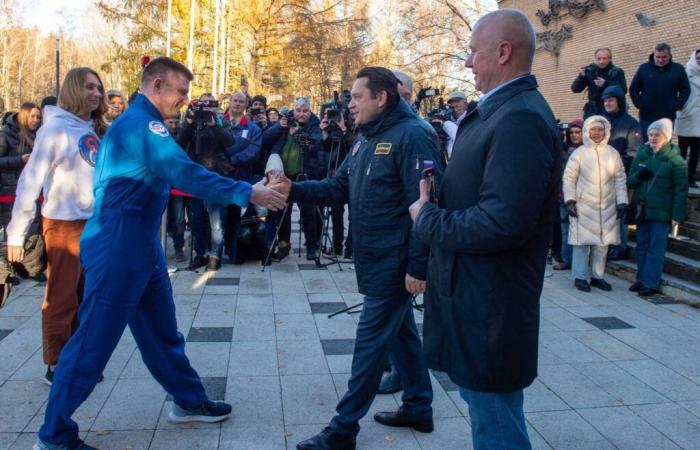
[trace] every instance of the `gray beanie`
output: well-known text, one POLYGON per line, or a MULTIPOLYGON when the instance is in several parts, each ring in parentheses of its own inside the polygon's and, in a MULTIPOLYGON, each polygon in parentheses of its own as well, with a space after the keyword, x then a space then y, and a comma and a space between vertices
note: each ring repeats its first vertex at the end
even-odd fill
POLYGON ((647 133, 652 129, 656 129, 660 131, 669 141, 672 139, 673 133, 673 124, 671 120, 667 118, 662 118, 650 124, 648 128, 647 133))

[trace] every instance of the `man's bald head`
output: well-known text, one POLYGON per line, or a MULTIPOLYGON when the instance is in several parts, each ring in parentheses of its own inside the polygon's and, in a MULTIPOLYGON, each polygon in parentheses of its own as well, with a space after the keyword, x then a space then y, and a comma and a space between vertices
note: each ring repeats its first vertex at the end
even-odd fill
POLYGON ((502 9, 490 13, 482 17, 475 25, 473 29, 469 46, 471 53, 466 63, 466 67, 471 68, 475 76, 477 89, 485 93, 499 85, 510 80, 530 73, 535 51, 535 30, 525 14, 517 10, 511 9, 502 9))

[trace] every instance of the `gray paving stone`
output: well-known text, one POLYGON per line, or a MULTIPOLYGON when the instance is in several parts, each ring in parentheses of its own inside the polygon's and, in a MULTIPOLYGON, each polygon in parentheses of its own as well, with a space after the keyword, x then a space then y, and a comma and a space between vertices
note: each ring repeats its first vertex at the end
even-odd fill
MULTIPOLYGON (((307 294, 309 303, 339 302, 345 302, 345 295, 353 295, 353 294, 328 293, 327 293, 311 293, 307 294)), ((360 294, 355 294, 356 295, 360 294)))
POLYGON ((448 375, 446 373, 433 370, 431 370, 431 374, 434 378, 437 383, 446 391, 453 391, 457 392, 459 390, 459 386, 452 382, 448 375))
POLYGON ((619 404, 628 404, 660 403, 669 401, 666 397, 662 395, 612 362, 605 363, 590 363, 574 364, 573 367, 578 370, 608 393, 615 397, 619 404))
POLYGON ((240 279, 236 277, 212 277, 207 280, 206 286, 235 286, 239 285, 240 279))
POLYGON ((619 329, 625 329, 634 328, 633 326, 623 321, 616 317, 609 316, 607 317, 583 317, 582 319, 587 322, 602 330, 619 329))
POLYGON ((15 442, 10 446, 10 450, 25 450, 32 449, 37 440, 37 433, 21 433, 15 442))
POLYGON ((616 449, 600 433, 584 420, 576 411, 563 411, 537 412, 526 414, 526 419, 532 426, 554 449, 571 450, 612 450, 616 449))
POLYGON ((524 412, 531 412, 548 411, 567 410, 571 408, 551 390, 540 381, 536 379, 529 387, 524 390, 524 412))
POLYGON ((229 388, 225 399, 233 406, 233 419, 222 424, 224 428, 243 426, 270 425, 282 425, 283 421, 280 379, 276 376, 260 376, 256 377, 233 377, 228 380, 229 388))
MULTIPOLYGON (((461 413, 447 393, 434 377, 431 373, 430 377, 433 393, 433 398, 432 405, 434 418, 442 418, 461 417, 461 413)), ((402 403, 402 392, 393 394, 398 405, 402 403)))
POLYGON ((148 450, 154 433, 154 430, 131 430, 127 431, 105 431, 91 432, 87 434, 86 444, 99 448, 101 450, 148 450))
POLYGON ((541 317, 553 323, 557 327, 563 331, 582 331, 595 329, 594 326, 562 308, 543 308, 541 311, 541 317))
POLYGON ((332 277, 327 271, 300 271, 301 275, 308 293, 336 293, 338 290, 332 277))
POLYGON ((684 449, 700 449, 700 418, 694 415, 689 411, 681 406, 676 404, 666 403, 667 404, 645 405, 638 405, 629 407, 632 411, 643 418, 656 429, 684 449))
POLYGON ((275 314, 276 335, 278 341, 289 340, 317 340, 319 337, 313 315, 309 314, 275 314))
POLYGON ((273 297, 273 306, 275 314, 306 314, 311 313, 311 310, 307 294, 305 293, 295 293, 288 291, 283 291, 280 293, 275 293, 273 297))
POLYGON ((188 343, 226 343, 231 342, 233 335, 233 327, 192 327, 189 331, 186 339, 188 343))
POLYGON ((219 433, 214 433, 209 429, 174 429, 172 430, 156 430, 153 437, 150 448, 152 450, 209 450, 217 448, 219 443, 219 433))
POLYGON ((321 339, 356 339, 357 323, 350 314, 341 314, 328 319, 327 314, 314 314, 314 319, 321 339))
POLYGON ((4 316, 0 318, 0 329, 13 330, 20 327, 24 322, 28 320, 31 316, 4 316))
POLYGON ((0 450, 6 450, 10 448, 10 447, 19 436, 19 433, 0 433, 0 450))
POLYGON ((166 395, 156 381, 152 379, 123 379, 118 381, 93 425, 94 430, 120 430, 155 429, 166 395))
POLYGON ((312 424, 327 424, 335 413, 335 409, 338 399, 333 381, 330 374, 316 374, 312 375, 284 375, 280 377, 282 389, 282 396, 285 424, 289 425, 312 424))
POLYGON ((326 359, 331 373, 350 373, 351 371, 352 360, 353 356, 351 355, 326 355, 326 359))
POLYGON ((679 402, 679 404, 698 417, 700 417, 700 401, 691 401, 687 402, 679 402))
POLYGON ((539 379, 543 384, 554 392, 572 408, 586 408, 618 405, 619 403, 617 399, 601 388, 573 367, 568 365, 551 366, 544 366, 543 370, 539 372, 539 379))
POLYGON ((322 339, 321 344, 325 355, 352 355, 354 351, 355 345, 355 339, 322 339))
POLYGON ((270 279, 268 274, 264 276, 259 275, 247 277, 243 277, 239 286, 238 292, 241 294, 272 294, 272 287, 270 279))
POLYGON ((43 296, 31 295, 23 295, 14 298, 13 301, 8 301, 4 307, 0 309, 0 317, 31 316, 40 311, 43 301, 43 296))
MULTIPOLYGON (((602 356, 564 332, 540 332, 540 340, 541 344, 559 358, 566 362, 601 362, 606 360, 602 356)), ((590 326, 594 330, 597 328, 590 326)))
POLYGON ((700 400, 700 386, 656 361, 652 360, 641 360, 639 361, 626 361, 616 362, 616 364, 660 393, 674 401, 681 401, 700 400))
POLYGON ((10 334, 13 330, 14 329, 0 329, 0 341, 10 334))
POLYGON ((185 350, 190 362, 191 366, 196 370, 200 377, 226 377, 228 373, 230 346, 230 342, 191 342, 186 345, 185 350))
POLYGON ((234 323, 237 300, 236 296, 232 295, 203 295, 197 308, 193 326, 198 327, 233 327, 234 323))
POLYGON ((234 327, 233 337, 233 341, 254 341, 275 340, 275 327, 273 314, 237 314, 234 327))
POLYGON ((231 344, 230 356, 229 361, 228 376, 253 376, 278 375, 278 360, 276 343, 273 341, 237 341, 231 344))
POLYGON ((387 449, 408 450, 419 450, 420 446, 417 441, 415 435, 411 430, 403 428, 395 428, 387 427, 372 421, 361 423, 362 427, 357 439, 357 448, 371 450, 387 449))
POLYGON ((284 430, 281 425, 273 425, 259 424, 254 426, 238 425, 234 422, 234 427, 222 427, 221 434, 218 450, 280 450, 285 449, 285 439, 284 430))
POLYGON ((638 450, 643 448, 676 450, 680 448, 648 423, 633 412, 627 407, 606 408, 584 409, 578 412, 619 450, 638 450))
POLYGON ((470 426, 466 420, 462 417, 452 417, 450 418, 438 418, 434 419, 435 431, 429 434, 416 432, 414 435, 418 442, 422 450, 458 450, 473 449, 470 426))
POLYGON ((283 375, 314 374, 327 374, 329 371, 321 346, 318 340, 309 340, 305 341, 293 340, 277 341, 277 351, 279 363, 279 372, 283 375))
POLYGON ((236 312, 238 314, 274 314, 272 295, 262 294, 242 294, 238 296, 238 300, 236 312))
POLYGON ((592 331, 587 331, 569 332, 568 334, 594 351, 602 356, 607 360, 613 361, 618 360, 625 360, 646 359, 646 356, 629 346, 607 333, 600 330, 594 330, 592 331))
POLYGON ((642 329, 647 328, 662 327, 666 326, 663 322, 656 320, 651 316, 646 315, 630 306, 614 305, 616 306, 601 306, 600 308, 604 313, 605 315, 617 317, 635 327, 642 329))
POLYGON ((674 346, 670 345, 655 337, 650 333, 651 329, 628 329, 626 330, 607 330, 611 335, 648 357, 656 359, 673 358, 680 358, 684 356, 682 349, 674 348, 674 346))
POLYGON ((0 388, 0 405, 2 405, 2 420, 0 420, 0 432, 22 432, 30 422, 46 400, 46 395, 47 389, 41 380, 37 379, 25 381, 21 380, 15 381, 6 381, 0 388))
POLYGON ((321 303, 315 303, 311 304, 311 312, 314 314, 331 314, 339 311, 346 308, 345 302, 323 302, 321 303))
POLYGON ((0 383, 7 379, 19 368, 41 347, 40 314, 37 314, 22 325, 0 342, 0 374, 0 383))
POLYGON ((633 308, 669 326, 692 326, 698 323, 686 316, 675 311, 669 310, 663 307, 646 303, 640 303, 633 306, 633 308))

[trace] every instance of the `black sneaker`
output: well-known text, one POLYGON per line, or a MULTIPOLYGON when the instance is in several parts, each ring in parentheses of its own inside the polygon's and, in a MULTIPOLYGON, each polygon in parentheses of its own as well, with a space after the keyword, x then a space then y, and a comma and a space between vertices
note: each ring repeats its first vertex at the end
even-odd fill
POLYGON ((53 381, 55 371, 50 370, 50 366, 47 366, 47 370, 45 375, 44 378, 44 382, 49 386, 51 386, 53 381))
POLYGON ((193 260, 189 268, 192 269, 196 269, 200 267, 206 266, 208 262, 208 258, 204 256, 199 256, 198 254, 193 260))
POLYGON ((606 291, 612 291, 612 286, 607 282, 603 279, 591 278, 590 285, 590 286, 595 287, 601 290, 606 291))
POLYGON ((642 283, 638 281, 634 282, 629 288, 629 291, 632 292, 639 292, 642 287, 642 283))
POLYGON ((307 247, 306 256, 306 260, 311 261, 312 261, 316 260, 317 254, 316 256, 317 251, 315 248, 311 248, 307 247))
POLYGON ((213 423, 222 421, 226 419, 230 416, 232 409, 231 405, 221 402, 214 402, 207 400, 200 406, 192 408, 187 408, 174 404, 172 409, 168 417, 171 422, 176 423, 199 422, 213 423))
POLYGON ((210 257, 206 267, 206 271, 216 271, 220 269, 221 267, 221 262, 219 258, 212 256, 210 257))
POLYGON ((575 279, 575 283, 574 284, 577 289, 584 292, 589 292, 591 291, 589 283, 585 280, 581 279, 575 279))
POLYGON ((82 440, 78 439, 73 440, 69 442, 62 444, 52 444, 45 442, 38 438, 37 437, 37 441, 33 447, 33 450, 98 450, 97 448, 86 444, 82 440))

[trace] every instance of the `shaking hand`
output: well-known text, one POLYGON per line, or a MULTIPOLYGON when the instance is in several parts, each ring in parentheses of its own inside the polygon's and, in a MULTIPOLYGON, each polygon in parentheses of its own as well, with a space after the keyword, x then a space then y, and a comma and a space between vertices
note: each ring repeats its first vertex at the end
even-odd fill
POLYGON ((287 196, 267 186, 265 178, 253 185, 253 189, 251 194, 250 201, 255 204, 273 211, 277 211, 283 209, 285 206, 287 196))
POLYGON ((430 202, 430 190, 428 182, 422 178, 419 185, 420 195, 419 199, 414 202, 409 208, 411 219, 415 222, 416 218, 425 204, 430 202))

